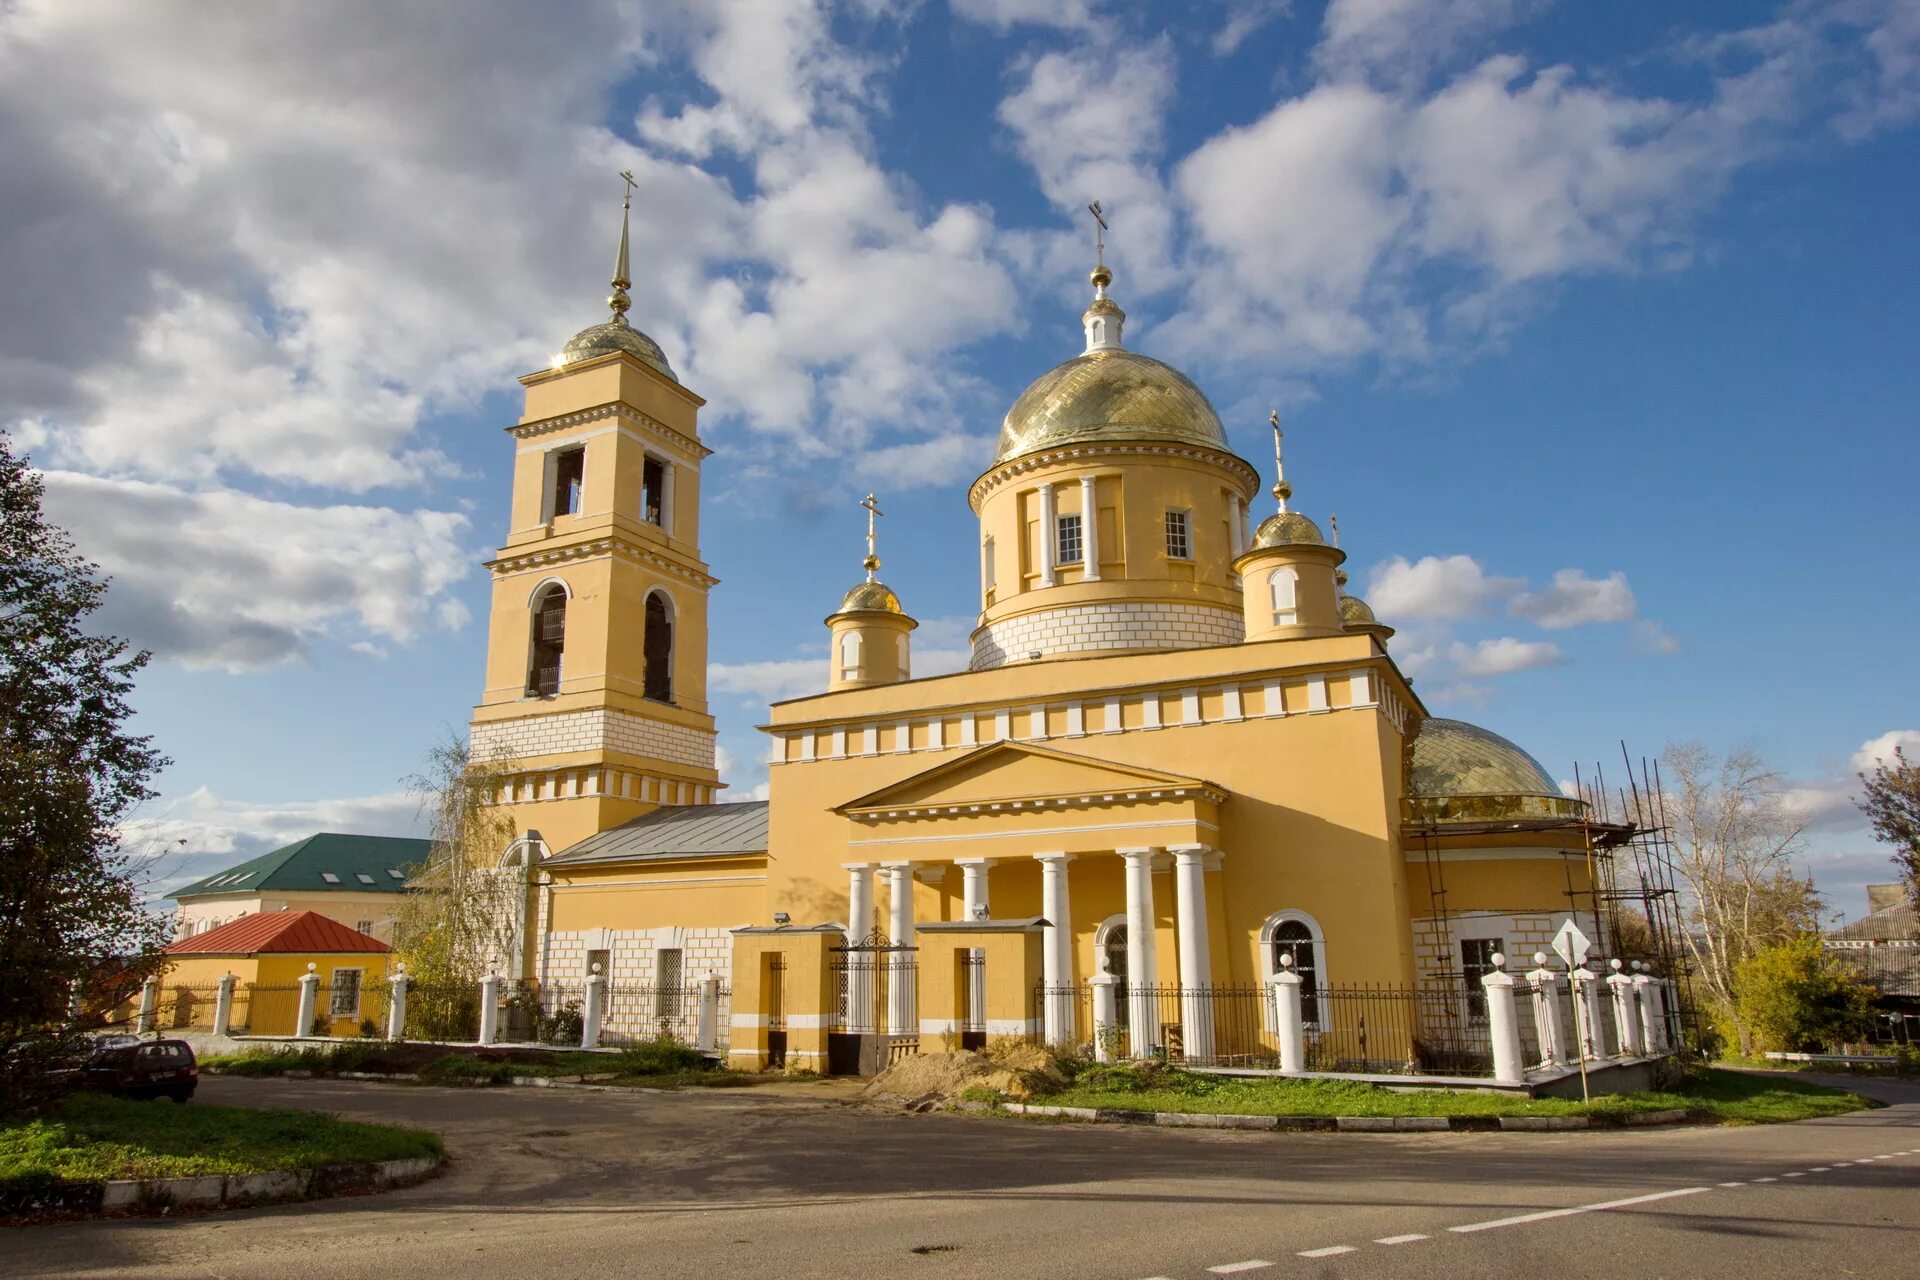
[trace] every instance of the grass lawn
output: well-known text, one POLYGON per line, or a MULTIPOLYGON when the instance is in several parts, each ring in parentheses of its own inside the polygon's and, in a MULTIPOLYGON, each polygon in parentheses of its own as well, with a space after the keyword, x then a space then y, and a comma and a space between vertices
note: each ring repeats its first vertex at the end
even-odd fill
POLYGON ((1727 1123, 1767 1123, 1846 1113, 1874 1105, 1855 1095, 1805 1082, 1708 1069, 1667 1090, 1601 1097, 1589 1104, 1564 1099, 1531 1099, 1497 1094, 1432 1091, 1398 1092, 1366 1083, 1345 1081, 1304 1081, 1217 1076, 1166 1069, 1106 1068, 1089 1069, 1065 1090, 1033 1100, 1041 1104, 1145 1111, 1298 1116, 1590 1116, 1604 1119, 1675 1108, 1727 1123))
POLYGON ((443 1148, 437 1135, 414 1129, 345 1121, 309 1111, 241 1109, 157 1101, 142 1102, 83 1093, 70 1096, 40 1118, 0 1121, 0 1194, 37 1189, 55 1183, 83 1183, 113 1179, 248 1173, 314 1166, 439 1156, 443 1148))
POLYGON ((391 1044, 375 1041, 303 1046, 261 1047, 238 1054, 203 1057, 202 1066, 229 1074, 260 1077, 277 1076, 296 1069, 323 1076, 349 1072, 417 1074, 424 1084, 485 1086, 509 1083, 514 1078, 592 1077, 596 1083, 656 1088, 741 1086, 779 1077, 736 1072, 716 1067, 700 1052, 671 1039, 639 1041, 613 1053, 529 1050, 509 1047, 460 1049, 420 1044, 391 1044))

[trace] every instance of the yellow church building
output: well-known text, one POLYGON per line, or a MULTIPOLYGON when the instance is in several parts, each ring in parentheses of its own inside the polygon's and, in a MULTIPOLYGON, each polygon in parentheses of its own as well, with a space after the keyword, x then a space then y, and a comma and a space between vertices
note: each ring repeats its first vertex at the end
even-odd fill
MULTIPOLYGON (((1343 552, 1295 502, 1276 446, 1273 484, 1233 451, 1207 395, 1178 369, 1128 348, 1109 269, 1095 267, 1081 350, 1040 375, 1007 410, 994 460, 965 495, 978 520, 979 612, 968 671, 915 678, 912 619, 900 593, 879 581, 871 497, 864 577, 834 596, 819 692, 771 708, 769 800, 722 804, 706 690, 708 592, 718 583, 700 554, 701 398, 680 382, 661 347, 630 323, 624 220, 608 320, 579 332, 546 369, 524 376, 506 540, 494 560, 486 687, 471 723, 472 750, 507 770, 500 798, 520 834, 500 860, 528 882, 516 965, 524 980, 577 984, 590 972, 666 991, 714 974, 729 986, 735 1061, 848 1062, 833 1036, 905 1045, 1016 1034, 1085 1046, 1116 1025, 1122 1050, 1218 1061, 1256 1057, 1270 1014, 1227 1019, 1217 992, 1255 992, 1289 966, 1314 990, 1435 991, 1470 1020, 1472 983, 1498 953, 1531 954, 1569 918, 1599 937, 1585 808, 1520 748, 1483 728, 1431 717, 1388 651, 1392 633, 1346 585, 1343 552)), ((1332 997, 1306 1003, 1308 1026, 1334 1032, 1332 997)))

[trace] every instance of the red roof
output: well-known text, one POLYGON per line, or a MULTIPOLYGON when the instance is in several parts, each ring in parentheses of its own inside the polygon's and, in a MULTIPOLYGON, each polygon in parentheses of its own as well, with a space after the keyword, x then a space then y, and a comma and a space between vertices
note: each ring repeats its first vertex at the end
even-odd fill
POLYGON ((163 949, 169 955, 216 954, 389 952, 389 945, 315 912, 306 910, 253 913, 216 928, 175 942, 163 949))

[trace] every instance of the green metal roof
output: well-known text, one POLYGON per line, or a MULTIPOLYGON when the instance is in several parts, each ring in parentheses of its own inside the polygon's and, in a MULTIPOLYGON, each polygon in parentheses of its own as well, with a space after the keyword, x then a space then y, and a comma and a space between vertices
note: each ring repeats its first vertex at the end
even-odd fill
POLYGON ((431 842, 425 839, 329 833, 319 833, 290 845, 256 857, 175 891, 171 896, 178 901, 200 896, 239 893, 307 891, 374 892, 403 892, 410 869, 427 861, 431 842))
POLYGON ((610 829, 588 837, 547 860, 546 865, 572 865, 612 862, 650 861, 763 853, 768 849, 769 805, 764 801, 692 806, 666 806, 610 829))

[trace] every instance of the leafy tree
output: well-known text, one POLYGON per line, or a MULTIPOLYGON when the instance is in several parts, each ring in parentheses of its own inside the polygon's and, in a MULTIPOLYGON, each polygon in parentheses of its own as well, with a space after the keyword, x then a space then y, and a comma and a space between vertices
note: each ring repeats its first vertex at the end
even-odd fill
POLYGON ((1871 1028, 1876 991, 1830 954, 1815 934, 1804 934, 1790 940, 1767 945, 1737 964, 1735 979, 1739 1023, 1747 1030, 1753 1051, 1818 1051, 1866 1036, 1871 1028))
POLYGON ((147 781, 167 763, 148 739, 125 732, 134 677, 150 658, 116 637, 87 633, 82 622, 102 604, 107 586, 97 567, 77 554, 69 536, 42 515, 43 481, 0 434, 0 1064, 0 1107, 25 1101, 32 1092, 30 1057, 16 1047, 39 1039, 65 1019, 72 982, 112 971, 123 980, 156 967, 167 925, 147 910, 120 842, 119 823, 151 793, 147 781))
POLYGON ((1910 900, 1920 906, 1920 765, 1907 760, 1902 749, 1896 745, 1892 761, 1878 760, 1872 773, 1860 773, 1865 790, 1864 797, 1856 802, 1869 819, 1876 837, 1894 848, 1892 860, 1901 870, 1910 900))

